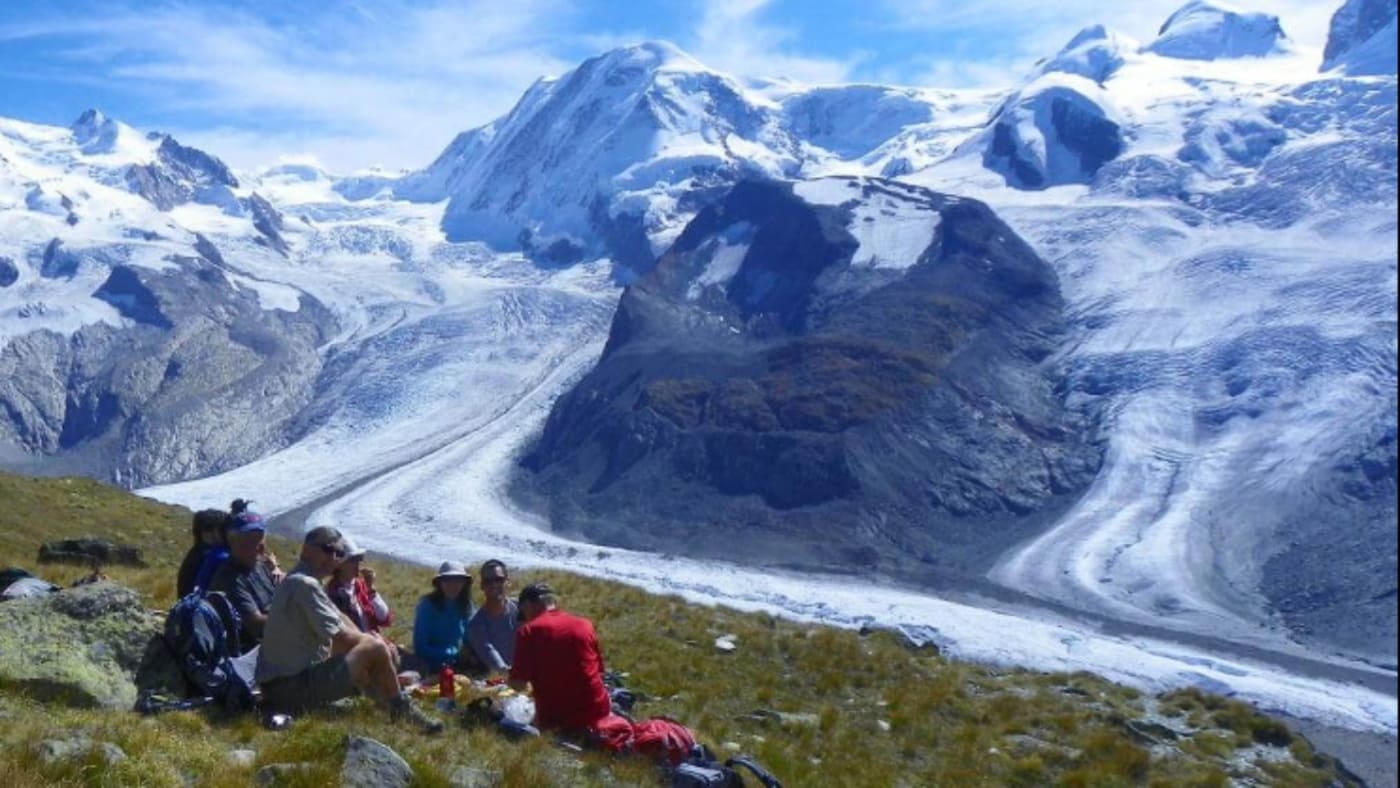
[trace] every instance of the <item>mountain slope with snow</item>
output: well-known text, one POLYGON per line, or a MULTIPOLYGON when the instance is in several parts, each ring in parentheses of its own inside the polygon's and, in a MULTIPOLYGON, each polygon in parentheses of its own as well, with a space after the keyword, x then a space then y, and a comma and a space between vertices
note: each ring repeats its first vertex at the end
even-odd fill
POLYGON ((860 158, 912 124, 930 122, 950 104, 991 100, 985 96, 861 85, 755 90, 722 73, 710 70, 670 44, 653 42, 620 49, 589 60, 565 75, 533 85, 508 115, 484 127, 463 133, 427 168, 395 181, 349 182, 341 189, 349 196, 363 196, 385 187, 401 198, 418 201, 448 200, 442 226, 449 240, 479 240, 502 252, 519 250, 546 265, 560 265, 606 254, 619 264, 623 280, 643 274, 705 203, 744 177, 791 178, 815 167, 860 158))

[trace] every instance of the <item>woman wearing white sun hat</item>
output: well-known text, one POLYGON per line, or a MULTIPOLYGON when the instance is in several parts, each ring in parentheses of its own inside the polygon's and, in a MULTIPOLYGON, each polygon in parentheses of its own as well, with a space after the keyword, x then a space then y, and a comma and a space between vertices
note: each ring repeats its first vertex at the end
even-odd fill
POLYGON ((472 577, 462 562, 444 561, 433 579, 434 590, 421 598, 415 610, 414 633, 414 651, 426 671, 437 672, 444 666, 455 666, 461 654, 469 620, 473 611, 471 592, 472 577))

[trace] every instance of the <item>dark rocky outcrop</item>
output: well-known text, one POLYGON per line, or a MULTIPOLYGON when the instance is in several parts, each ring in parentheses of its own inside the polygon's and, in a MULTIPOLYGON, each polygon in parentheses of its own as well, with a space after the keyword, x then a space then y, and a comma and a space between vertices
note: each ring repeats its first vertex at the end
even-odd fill
POLYGON ((0 256, 0 287, 8 287, 14 284, 19 279, 19 271, 15 261, 10 258, 4 256, 0 256))
POLYGON ((91 537, 45 542, 39 549, 37 559, 40 563, 61 563, 87 565, 95 563, 103 566, 120 565, 142 567, 146 566, 141 549, 132 546, 117 544, 105 539, 91 537))
POLYGON ((289 247, 282 233, 284 229, 283 215, 264 198, 254 192, 244 202, 252 216, 254 228, 260 233, 258 242, 284 255, 288 253, 289 247))
POLYGON ((80 264, 79 257, 65 248, 62 240, 55 238, 49 241, 38 255, 38 268, 41 276, 52 279, 63 278, 71 278, 76 275, 80 264))
POLYGON ((1100 462, 1087 420, 1063 408, 1046 360, 1062 332, 1062 303, 1053 271, 985 206, 889 182, 850 180, 852 201, 840 207, 808 204, 783 183, 743 181, 717 204, 701 211, 649 274, 625 292, 598 366, 557 402, 539 439, 523 459, 515 490, 527 503, 545 510, 556 527, 602 543, 806 565, 878 567, 927 580, 978 569, 996 550, 1023 536, 1085 486, 1100 462), (904 270, 852 266, 856 207, 887 200, 936 214, 939 229, 904 270), (743 263, 721 284, 705 279, 716 243, 750 227, 743 263))
POLYGON ((1081 91, 1056 85, 1024 96, 1013 96, 996 115, 989 132, 972 143, 981 146, 984 166, 1005 175, 1008 184, 1017 188, 1035 190, 1071 183, 1090 183, 1105 164, 1117 158, 1125 148, 1122 127, 1108 116, 1098 102, 1081 91), (1037 133, 1035 139, 1022 139, 1022 128, 1033 124, 1037 133))
POLYGON ((130 710, 136 700, 139 688, 160 672, 150 657, 153 642, 158 643, 162 617, 149 614, 137 593, 130 589, 103 582, 33 598, 0 603, 0 687, 19 690, 42 700, 66 702, 78 706, 130 710))

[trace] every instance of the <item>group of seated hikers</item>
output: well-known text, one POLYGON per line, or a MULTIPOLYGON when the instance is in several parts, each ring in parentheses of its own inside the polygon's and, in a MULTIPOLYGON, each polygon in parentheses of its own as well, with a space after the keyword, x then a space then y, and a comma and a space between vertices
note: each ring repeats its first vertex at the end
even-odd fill
POLYGON ((240 498, 226 512, 205 509, 193 517, 193 543, 180 568, 176 586, 183 599, 218 591, 238 613, 240 651, 256 654, 255 678, 267 709, 298 713, 359 694, 370 696, 392 716, 430 734, 443 730, 443 723, 413 704, 406 690, 414 674, 435 675, 445 667, 467 674, 493 673, 504 676, 512 689, 533 694, 537 728, 607 738, 613 709, 597 637, 591 621, 560 611, 554 590, 546 583, 529 584, 514 601, 509 595, 510 576, 504 561, 492 559, 479 568, 485 602, 474 610, 471 575, 463 563, 444 561, 415 609, 412 650, 393 644, 381 631, 392 622, 393 611, 375 587, 375 571, 363 565, 366 553, 350 537, 331 527, 314 527, 305 534, 296 565, 284 572, 265 544, 265 521, 240 498))

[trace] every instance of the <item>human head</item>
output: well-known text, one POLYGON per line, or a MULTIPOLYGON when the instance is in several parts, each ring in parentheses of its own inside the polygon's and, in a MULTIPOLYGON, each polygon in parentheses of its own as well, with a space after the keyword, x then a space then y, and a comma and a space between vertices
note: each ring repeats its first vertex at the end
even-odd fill
POLYGON ((488 601, 506 600, 509 584, 509 574, 505 563, 498 559, 491 559, 484 562, 480 569, 480 584, 488 601))
POLYGON ((216 545, 221 543, 221 529, 227 516, 225 512, 215 509, 207 509, 194 513, 192 519, 192 534, 194 544, 216 545))
POLYGON ((338 583, 347 583, 352 581, 359 573, 366 551, 357 544, 350 535, 343 535, 343 544, 345 551, 345 557, 338 565, 334 571, 333 580, 338 583))
POLYGON ((309 570, 309 574, 317 579, 323 579, 330 576, 344 557, 345 553, 343 537, 337 529, 326 526, 320 526, 312 529, 306 533, 300 556, 301 563, 309 570))
POLYGON ((434 591, 432 595, 439 608, 447 600, 454 600, 463 612, 471 607, 471 577, 464 564, 452 561, 443 561, 433 580, 434 591))
POLYGON ((225 520, 223 527, 224 539, 228 545, 231 558, 239 565, 250 568, 257 564, 265 538, 265 523, 261 516, 245 508, 237 513, 229 515, 225 520))
POLYGON ((517 602, 520 621, 529 621, 542 614, 557 607, 557 597, 551 586, 543 581, 526 586, 520 593, 517 602))

